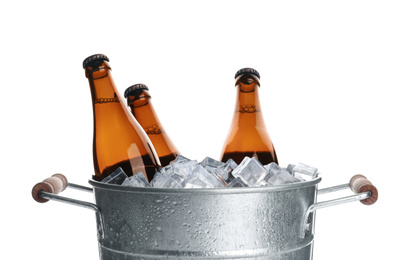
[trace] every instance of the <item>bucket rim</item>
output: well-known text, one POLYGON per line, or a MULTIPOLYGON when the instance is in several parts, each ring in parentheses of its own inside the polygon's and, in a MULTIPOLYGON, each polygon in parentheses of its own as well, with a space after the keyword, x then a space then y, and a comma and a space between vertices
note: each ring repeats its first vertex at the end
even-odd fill
POLYGON ((264 186, 258 187, 247 187, 225 188, 168 188, 146 187, 138 187, 124 186, 112 184, 103 183, 93 180, 89 180, 89 184, 93 186, 94 190, 98 189, 116 191, 120 192, 141 193, 155 193, 190 194, 218 194, 216 195, 225 194, 232 194, 255 193, 276 192, 280 191, 293 190, 314 186, 321 182, 322 178, 318 177, 308 181, 304 181, 279 185, 264 186))

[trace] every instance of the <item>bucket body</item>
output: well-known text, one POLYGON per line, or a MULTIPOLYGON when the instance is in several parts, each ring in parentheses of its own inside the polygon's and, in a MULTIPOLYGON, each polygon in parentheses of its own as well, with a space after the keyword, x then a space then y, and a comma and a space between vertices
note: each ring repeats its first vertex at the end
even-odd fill
POLYGON ((312 259, 313 246, 314 212, 309 217, 309 230, 305 235, 302 226, 308 207, 316 202, 317 186, 322 179, 318 178, 310 181, 274 186, 247 188, 217 189, 173 189, 125 187, 90 181, 94 189, 95 201, 100 211, 102 220, 97 223, 99 230, 103 230, 103 235, 98 236, 100 260, 172 259, 271 259, 275 260, 298 259, 304 260, 312 259))

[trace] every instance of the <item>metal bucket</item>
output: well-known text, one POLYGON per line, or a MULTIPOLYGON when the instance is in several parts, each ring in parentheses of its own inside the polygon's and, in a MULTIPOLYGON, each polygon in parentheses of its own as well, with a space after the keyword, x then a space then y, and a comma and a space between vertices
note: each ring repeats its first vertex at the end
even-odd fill
MULTIPOLYGON (((368 200, 373 197, 373 190, 365 191, 349 197, 316 203, 317 193, 325 193, 347 188, 348 184, 341 185, 318 191, 316 186, 322 179, 318 178, 314 180, 277 186, 223 189, 174 189, 126 187, 89 181, 93 189, 73 184, 67 184, 70 187, 93 192, 96 204, 70 199, 42 190, 36 191, 41 198, 57 200, 89 208, 96 211, 100 260, 175 259, 270 259, 276 260, 293 259, 312 259, 314 232, 314 211, 319 208, 359 200, 368 200)), ((378 194, 375 189, 375 199, 378 194)))

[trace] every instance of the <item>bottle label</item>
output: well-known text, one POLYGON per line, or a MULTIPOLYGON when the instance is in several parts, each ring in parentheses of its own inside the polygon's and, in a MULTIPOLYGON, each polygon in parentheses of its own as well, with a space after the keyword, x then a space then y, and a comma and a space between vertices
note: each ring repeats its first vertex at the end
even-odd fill
POLYGON ((113 98, 97 98, 94 103, 97 104, 114 103, 118 103, 120 102, 116 94, 117 93, 115 93, 113 98))
POLYGON ((240 105, 240 107, 239 112, 242 113, 252 113, 259 112, 259 110, 256 105, 250 104, 246 104, 248 105, 240 105))

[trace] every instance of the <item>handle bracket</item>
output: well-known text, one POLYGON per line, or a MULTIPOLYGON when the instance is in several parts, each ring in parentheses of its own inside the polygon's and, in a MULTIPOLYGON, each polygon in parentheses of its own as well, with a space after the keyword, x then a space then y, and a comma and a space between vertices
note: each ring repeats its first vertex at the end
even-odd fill
POLYGON ((317 192, 318 195, 329 193, 349 188, 356 194, 351 196, 315 203, 310 205, 305 214, 303 221, 301 234, 304 239, 306 232, 310 231, 311 227, 310 223, 312 222, 311 217, 311 213, 319 209, 351 202, 359 201, 366 205, 372 205, 377 201, 378 197, 378 192, 376 188, 367 180, 365 176, 361 175, 356 175, 351 178, 349 183, 331 187, 319 190, 317 192))
POLYGON ((94 203, 83 201, 61 196, 56 194, 62 191, 67 187, 93 193, 93 189, 91 188, 75 184, 69 183, 64 175, 60 174, 55 174, 51 177, 46 179, 42 182, 38 183, 33 187, 32 191, 32 195, 34 199, 38 202, 43 203, 52 200, 69 204, 93 210, 96 214, 97 225, 98 229, 98 235, 102 240, 104 237, 104 223, 102 215, 99 208, 94 203))

